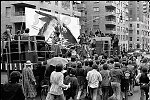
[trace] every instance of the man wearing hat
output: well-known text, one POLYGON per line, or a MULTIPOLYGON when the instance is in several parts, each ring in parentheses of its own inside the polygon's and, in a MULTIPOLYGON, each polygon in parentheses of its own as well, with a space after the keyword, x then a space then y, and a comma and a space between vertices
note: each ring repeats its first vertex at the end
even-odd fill
POLYGON ((26 63, 24 68, 23 69, 22 74, 22 78, 23 84, 24 94, 27 99, 28 100, 34 100, 35 96, 36 98, 37 93, 35 88, 36 82, 35 78, 33 74, 32 67, 31 69, 32 64, 30 60, 29 59, 26 63))

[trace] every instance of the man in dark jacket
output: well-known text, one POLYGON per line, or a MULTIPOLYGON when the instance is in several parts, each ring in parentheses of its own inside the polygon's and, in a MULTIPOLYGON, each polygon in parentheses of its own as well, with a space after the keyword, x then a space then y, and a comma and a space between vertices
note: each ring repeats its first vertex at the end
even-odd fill
POLYGON ((120 100, 121 94, 120 95, 121 91, 121 87, 120 89, 121 81, 122 76, 123 78, 123 73, 121 69, 120 68, 120 63, 116 62, 113 69, 111 70, 110 71, 110 76, 111 78, 110 82, 111 80, 111 85, 114 92, 115 97, 119 100, 120 100))
POLYGON ((122 64, 123 67, 121 69, 123 73, 123 77, 121 79, 121 89, 123 96, 124 99, 125 97, 125 92, 128 91, 129 95, 134 95, 130 92, 132 91, 129 91, 130 82, 133 76, 131 69, 129 69, 127 65, 128 65, 127 61, 124 61, 122 62, 123 66, 122 64))
POLYGON ((64 82, 64 84, 69 84, 70 82, 71 87, 66 90, 64 90, 64 95, 66 96, 66 100, 69 100, 71 96, 73 100, 76 100, 75 96, 76 96, 78 85, 78 81, 75 75, 76 74, 76 70, 73 68, 71 68, 69 75, 66 76, 64 82))
POLYGON ((78 81, 79 85, 78 92, 77 99, 80 99, 81 94, 82 95, 84 88, 86 79, 85 78, 85 73, 83 67, 82 69, 82 64, 79 60, 77 63, 76 74, 78 81))

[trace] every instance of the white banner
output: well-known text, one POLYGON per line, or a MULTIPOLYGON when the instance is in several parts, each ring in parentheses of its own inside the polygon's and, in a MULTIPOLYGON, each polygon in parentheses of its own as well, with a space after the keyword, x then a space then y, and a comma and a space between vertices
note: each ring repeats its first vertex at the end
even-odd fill
POLYGON ((54 20, 53 16, 57 17, 57 19, 59 20, 61 27, 63 23, 65 24, 75 38, 77 42, 77 38, 79 37, 80 33, 80 31, 79 18, 72 17, 65 15, 52 13, 50 12, 43 11, 30 8, 25 8, 25 12, 26 24, 26 28, 29 28, 30 30, 29 35, 31 36, 35 35, 39 35, 39 31, 40 32, 44 34, 41 34, 45 36, 45 40, 51 41, 49 40, 48 40, 51 34, 52 36, 55 29, 54 27, 57 26, 58 20, 56 23, 56 20, 54 20), (45 29, 41 27, 45 27, 47 29, 45 29), (51 17, 52 17, 52 19, 50 19, 51 17), (39 12, 41 13, 36 13, 39 12), (48 16, 52 16, 50 17, 48 16), (49 25, 46 25, 47 24, 49 25))

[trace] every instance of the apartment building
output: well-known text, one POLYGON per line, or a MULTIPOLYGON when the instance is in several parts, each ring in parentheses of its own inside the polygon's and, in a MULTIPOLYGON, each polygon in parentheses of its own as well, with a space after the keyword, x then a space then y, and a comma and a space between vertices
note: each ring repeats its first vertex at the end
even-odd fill
POLYGON ((86 10, 86 6, 84 2, 85 1, 80 1, 82 2, 77 4, 77 9, 80 13, 81 12, 80 22, 81 28, 80 34, 81 33, 87 33, 86 26, 85 24, 87 20, 86 16, 87 12, 86 10))
MULTIPOLYGON (((84 14, 85 20, 83 20, 83 23, 85 24, 82 24, 81 29, 84 29, 82 30, 86 32, 84 33, 90 33, 91 29, 93 32, 97 32, 95 31, 99 30, 103 33, 107 35, 108 34, 116 34, 118 36, 119 40, 120 50, 123 50, 125 48, 126 52, 128 49, 128 10, 127 5, 128 7, 128 2, 126 1, 85 1, 80 3, 83 5, 81 6, 85 5, 85 11, 80 12, 83 14, 84 14)), ((81 17, 83 17, 82 14, 81 17)))
POLYGON ((79 17, 81 16, 81 13, 77 11, 78 10, 74 8, 74 6, 73 1, 1 1, 1 33, 3 33, 6 29, 7 28, 11 28, 11 33, 13 34, 18 30, 24 29, 23 30, 26 28, 25 23, 25 7, 27 7, 31 8, 45 11, 49 12, 58 13, 65 15, 79 17))
POLYGON ((150 48, 149 44, 150 44, 150 18, 149 3, 148 1, 129 1, 129 7, 128 5, 129 13, 129 48, 132 49, 148 49, 150 48))

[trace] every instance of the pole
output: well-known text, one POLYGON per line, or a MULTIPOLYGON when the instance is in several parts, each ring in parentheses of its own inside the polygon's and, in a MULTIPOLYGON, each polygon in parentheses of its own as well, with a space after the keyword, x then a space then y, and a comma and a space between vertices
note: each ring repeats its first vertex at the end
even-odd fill
POLYGON ((21 34, 23 27, 23 22, 22 22, 20 34, 21 34))
POLYGON ((4 49, 3 51, 4 47, 4 43, 3 34, 2 35, 2 39, 1 44, 1 48, 2 52, 1 50, 2 63, 3 65, 3 57, 4 49))
MULTIPOLYGON (((11 66, 11 57, 10 53, 11 55, 10 42, 10 38, 8 41, 8 49, 9 49, 7 58, 7 62, 9 65, 9 66, 7 65, 7 69, 8 81, 9 79, 10 67, 8 67, 11 66)), ((7 50, 7 49, 6 48, 6 50, 7 50)))
POLYGON ((20 57, 21 53, 21 40, 20 42, 21 38, 21 34, 23 27, 23 22, 22 22, 20 34, 18 37, 18 47, 19 57, 19 61, 21 64, 21 55, 20 57))

